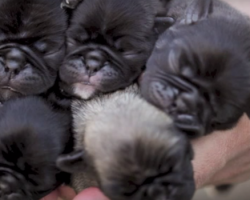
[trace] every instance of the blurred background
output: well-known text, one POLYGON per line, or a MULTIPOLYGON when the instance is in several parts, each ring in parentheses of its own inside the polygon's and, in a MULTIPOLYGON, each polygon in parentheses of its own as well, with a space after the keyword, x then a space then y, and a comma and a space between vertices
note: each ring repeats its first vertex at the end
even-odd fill
MULTIPOLYGON (((219 195, 215 196, 208 195, 208 194, 205 189, 197 191, 196 195, 194 196, 193 200, 250 200, 250 181, 241 184, 235 185, 235 186, 228 194, 217 196, 219 195)), ((223 1, 227 2, 242 12, 249 15, 250 17, 250 0, 225 0, 223 1)))

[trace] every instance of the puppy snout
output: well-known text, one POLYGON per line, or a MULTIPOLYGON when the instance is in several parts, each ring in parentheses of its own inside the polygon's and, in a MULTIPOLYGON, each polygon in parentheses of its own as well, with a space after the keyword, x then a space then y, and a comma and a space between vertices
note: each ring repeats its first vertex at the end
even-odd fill
POLYGON ((168 192, 171 192, 167 190, 169 189, 168 188, 156 183, 154 185, 153 182, 150 188, 149 186, 148 193, 149 199, 162 200, 170 200, 168 192))
POLYGON ((5 194, 10 194, 11 193, 11 189, 9 185, 5 183, 0 183, 0 196, 7 195, 5 194))
POLYGON ((86 54, 85 58, 86 68, 90 75, 90 76, 93 75, 101 69, 103 65, 106 60, 104 55, 101 51, 95 50, 93 51, 91 51, 86 54))
POLYGON ((3 196, 10 194, 16 191, 17 189, 18 191, 18 184, 17 180, 13 177, 9 175, 5 175, 7 176, 2 176, 0 180, 0 197, 3 196))
POLYGON ((17 73, 23 66, 25 61, 25 58, 23 54, 19 49, 15 48, 12 49, 8 52, 6 56, 5 71, 8 72, 13 72, 17 73))

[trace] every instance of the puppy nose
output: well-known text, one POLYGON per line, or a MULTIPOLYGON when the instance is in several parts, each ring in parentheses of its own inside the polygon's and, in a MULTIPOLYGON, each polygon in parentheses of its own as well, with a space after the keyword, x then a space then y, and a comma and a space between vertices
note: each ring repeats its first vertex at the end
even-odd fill
POLYGON ((6 68, 6 72, 14 71, 20 68, 21 67, 20 63, 10 60, 8 60, 7 62, 6 60, 6 65, 5 70, 6 68))
POLYGON ((105 63, 105 58, 102 52, 100 51, 94 50, 96 51, 92 51, 88 53, 85 57, 86 61, 85 59, 86 68, 90 75, 92 75, 98 71, 102 68, 104 61, 105 63))
MULTIPOLYGON (((20 185, 16 178, 11 176, 12 175, 7 175, 1 174, 0 177, 0 199, 6 199, 4 198, 7 194, 7 196, 13 193, 14 192, 18 191, 18 188, 20 188, 20 185)), ((12 198, 9 199, 12 200, 12 198)), ((7 199, 9 200, 8 197, 7 199)), ((18 198, 13 198, 16 199, 18 198)))
POLYGON ((2 195, 11 193, 11 189, 10 189, 9 185, 8 185, 5 183, 0 183, 0 194, 2 194, 2 195))
POLYGON ((18 49, 16 48, 11 49, 7 54, 6 57, 6 71, 13 71, 21 68, 24 62, 24 56, 22 52, 18 49))

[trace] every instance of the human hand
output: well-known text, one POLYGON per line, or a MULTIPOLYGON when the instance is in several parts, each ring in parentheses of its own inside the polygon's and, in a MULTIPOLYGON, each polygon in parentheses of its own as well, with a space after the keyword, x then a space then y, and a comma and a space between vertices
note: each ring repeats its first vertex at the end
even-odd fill
POLYGON ((230 184, 236 183, 243 182, 250 179, 250 121, 245 114, 240 120, 236 127, 230 130, 226 131, 218 131, 211 134, 205 137, 200 138, 191 142, 195 153, 195 158, 193 161, 194 172, 196 185, 197 189, 210 185, 218 185, 232 183, 230 184))
POLYGON ((94 187, 86 189, 80 193, 76 196, 75 192, 70 188, 65 186, 63 186, 61 187, 44 198, 41 200, 108 200, 108 199, 98 188, 94 188, 94 187))

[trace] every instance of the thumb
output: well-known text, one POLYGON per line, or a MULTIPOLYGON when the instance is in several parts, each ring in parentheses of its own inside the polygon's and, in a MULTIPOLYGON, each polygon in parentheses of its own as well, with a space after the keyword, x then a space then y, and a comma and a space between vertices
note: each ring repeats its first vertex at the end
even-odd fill
POLYGON ((110 200, 97 188, 91 187, 93 188, 89 188, 84 190, 75 197, 74 200, 110 200))

